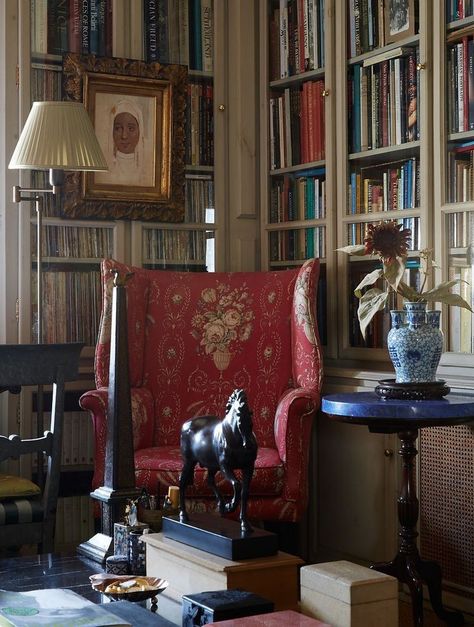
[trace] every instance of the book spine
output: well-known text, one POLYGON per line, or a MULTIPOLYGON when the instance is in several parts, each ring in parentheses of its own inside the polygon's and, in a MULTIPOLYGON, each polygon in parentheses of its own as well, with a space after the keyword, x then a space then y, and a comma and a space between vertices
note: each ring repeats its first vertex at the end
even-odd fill
POLYGON ((179 6, 177 0, 168 0, 168 39, 169 59, 169 63, 175 64, 179 63, 179 6))
POLYGON ((53 54, 61 54, 68 50, 68 0, 49 0, 48 5, 48 16, 47 35, 48 41, 47 45, 48 53, 53 54))
POLYGON ((189 66, 189 9, 188 0, 179 0, 178 13, 178 22, 179 56, 179 62, 180 64, 189 66))
POLYGON ((201 16, 202 52, 202 68, 204 71, 211 72, 213 71, 213 47, 214 49, 213 40, 214 34, 212 0, 201 0, 201 16))
POLYGON ((360 2, 363 0, 353 0, 354 8, 354 29, 355 51, 355 56, 359 56, 362 52, 361 37, 361 21, 360 2))
POLYGON ((287 0, 280 0, 279 19, 280 17, 280 78, 285 78, 289 76, 288 65, 289 38, 288 23, 288 4, 287 0))
POLYGON ((145 0, 144 5, 144 14, 145 48, 146 62, 158 61, 158 23, 157 4, 157 0, 145 0))
POLYGON ((457 72, 458 86, 457 99, 458 121, 457 119, 458 127, 458 131, 463 133, 464 129, 464 82, 463 59, 464 53, 463 48, 463 44, 459 43, 456 47, 457 55, 456 62, 457 60, 457 72))
POLYGON ((361 148, 361 123, 360 125, 361 117, 361 69, 362 69, 360 65, 355 65, 353 69, 353 95, 352 118, 352 126, 353 132, 352 137, 353 141, 352 148, 352 152, 360 152, 361 148))
POLYGON ((89 50, 90 54, 98 54, 99 50, 99 38, 98 15, 98 0, 89 0, 89 50))
POLYGON ((474 39, 469 37, 468 48, 468 92, 469 96, 468 103, 469 113, 468 117, 469 121, 469 129, 472 130, 474 129, 474 39))
POLYGON ((106 56, 107 42, 106 12, 106 0, 97 0, 98 16, 98 50, 97 54, 101 56, 106 56))
POLYGON ((408 108, 407 131, 407 141, 414 141, 417 137, 417 95, 416 72, 417 74, 416 65, 416 58, 414 52, 410 52, 408 56, 408 108))
MULTIPOLYGON (((168 0, 156 0, 157 14, 157 60, 161 63, 169 63, 169 45, 168 22, 168 0)), ((197 69, 202 69, 202 67, 198 67, 197 69)))
POLYGON ((463 127, 466 132, 469 128, 469 66, 468 43, 468 37, 464 36, 462 40, 463 54, 463 83, 464 87, 463 100, 463 127))
POLYGON ((31 5, 31 14, 32 24, 34 28, 33 51, 42 54, 47 54, 48 50, 48 11, 47 0, 32 0, 31 5))
POLYGON ((105 0, 105 56, 109 57, 113 56, 113 0, 105 0))
POLYGON ((90 33, 89 24, 90 11, 89 10, 89 0, 82 0, 82 9, 81 32, 81 48, 83 54, 89 54, 90 42, 89 37, 90 33))

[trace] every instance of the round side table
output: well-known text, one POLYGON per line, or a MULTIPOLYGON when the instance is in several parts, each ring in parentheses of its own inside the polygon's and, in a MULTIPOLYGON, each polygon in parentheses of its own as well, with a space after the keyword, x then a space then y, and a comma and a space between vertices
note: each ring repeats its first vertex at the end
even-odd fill
POLYGON ((470 397, 451 394, 441 400, 388 400, 382 399, 372 392, 342 393, 325 396, 322 400, 322 411, 338 421, 367 426, 371 433, 397 433, 401 444, 399 452, 402 460, 402 477, 400 494, 398 498, 399 542, 397 555, 390 562, 374 564, 370 567, 394 577, 409 586, 415 627, 423 626, 423 582, 427 584, 431 603, 436 615, 450 625, 462 625, 464 621, 461 612, 445 610, 442 603, 441 568, 437 562, 422 560, 416 544, 419 504, 416 492, 415 470, 416 442, 420 428, 465 424, 474 420, 474 397, 470 397))

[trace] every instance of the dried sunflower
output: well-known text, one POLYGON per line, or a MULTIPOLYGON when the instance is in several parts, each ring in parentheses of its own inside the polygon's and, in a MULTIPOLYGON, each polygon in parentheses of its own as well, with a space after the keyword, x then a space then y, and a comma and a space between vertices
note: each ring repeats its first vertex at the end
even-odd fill
POLYGON ((370 322, 377 312, 385 308, 390 291, 394 292, 407 301, 441 302, 451 306, 458 306, 472 311, 470 305, 457 293, 450 291, 456 284, 461 283, 459 279, 443 282, 432 288, 425 291, 425 285, 434 265, 430 250, 423 250, 418 253, 420 258, 421 288, 417 290, 404 282, 407 253, 411 239, 411 231, 395 221, 368 224, 364 244, 347 246, 337 249, 349 255, 362 256, 373 254, 378 256, 382 263, 382 268, 376 268, 367 274, 355 288, 353 293, 359 298, 358 317, 361 331, 364 338, 370 322), (377 281, 384 281, 386 289, 382 290, 374 285, 377 281))
POLYGON ((366 236, 364 240, 365 246, 365 254, 377 254, 384 263, 389 264, 398 257, 406 257, 411 239, 411 231, 395 221, 389 221, 376 224, 369 224, 367 230, 366 236))

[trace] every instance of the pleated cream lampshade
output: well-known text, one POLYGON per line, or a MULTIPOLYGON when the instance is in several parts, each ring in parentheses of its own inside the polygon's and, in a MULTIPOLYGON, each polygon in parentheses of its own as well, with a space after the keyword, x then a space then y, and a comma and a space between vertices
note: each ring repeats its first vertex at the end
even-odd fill
POLYGON ((47 102, 34 102, 19 139, 9 164, 9 169, 49 169, 83 171, 108 171, 107 163, 97 139, 89 116, 82 103, 65 101, 57 102, 49 101, 47 102))

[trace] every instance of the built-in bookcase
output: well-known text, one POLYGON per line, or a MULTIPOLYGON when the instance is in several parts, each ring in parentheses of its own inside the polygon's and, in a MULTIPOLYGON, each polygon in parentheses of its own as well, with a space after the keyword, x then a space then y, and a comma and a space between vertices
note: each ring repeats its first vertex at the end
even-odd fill
MULTIPOLYGON (((435 100, 434 123, 441 131, 435 135, 435 162, 436 204, 439 208, 435 216, 436 248, 442 252, 442 262, 438 275, 445 280, 461 279, 461 283, 455 288, 468 302, 472 303, 472 248, 474 239, 474 22, 472 3, 463 2, 447 2, 434 17, 435 36, 434 45, 435 62, 434 85, 445 96, 435 100), (439 237, 440 232, 444 234, 444 238, 439 237)), ((445 333, 447 354, 443 358, 443 362, 458 363, 458 358, 453 353, 464 355, 467 360, 474 352, 472 313, 452 307, 445 309, 445 333)))

